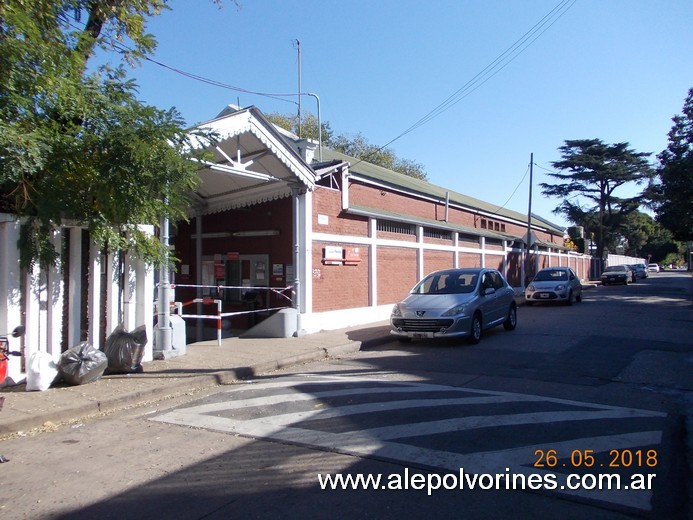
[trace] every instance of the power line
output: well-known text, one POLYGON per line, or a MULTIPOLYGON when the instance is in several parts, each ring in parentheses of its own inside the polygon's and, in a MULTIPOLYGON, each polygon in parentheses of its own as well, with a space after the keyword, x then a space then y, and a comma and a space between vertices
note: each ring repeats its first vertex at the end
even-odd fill
POLYGON ((526 171, 521 179, 511 194, 506 201, 493 212, 493 215, 499 214, 500 210, 504 209, 508 202, 512 199, 516 192, 523 183, 528 174, 530 170, 530 165, 528 165, 526 171))
POLYGON ((468 96, 502 70, 513 61, 552 26, 575 4, 577 0, 562 0, 557 5, 522 36, 465 84, 415 123, 394 138, 359 160, 352 167, 366 160, 372 155, 381 151, 396 141, 434 119, 468 96))
MULTIPOLYGON (((551 27, 575 4, 577 0, 562 0, 517 40, 470 80, 411 126, 389 141, 372 152, 357 160, 352 167, 366 160, 374 154, 381 151, 391 144, 429 122, 454 106, 492 78, 511 63, 551 27)), ((302 95, 295 93, 270 93, 255 91, 231 85, 182 70, 144 55, 144 59, 159 66, 193 80, 221 88, 252 95, 256 95, 294 104, 299 103, 285 98, 302 95)), ((133 52, 128 47, 119 42, 111 40, 111 45, 121 52, 133 52)), ((527 171, 509 198, 498 210, 502 209, 513 196, 526 176, 527 171)))
POLYGON ((386 147, 425 124, 449 109, 489 80, 513 61, 530 46, 573 6, 577 0, 562 0, 556 6, 523 35, 481 71, 441 103, 407 129, 384 145, 381 149, 386 147))

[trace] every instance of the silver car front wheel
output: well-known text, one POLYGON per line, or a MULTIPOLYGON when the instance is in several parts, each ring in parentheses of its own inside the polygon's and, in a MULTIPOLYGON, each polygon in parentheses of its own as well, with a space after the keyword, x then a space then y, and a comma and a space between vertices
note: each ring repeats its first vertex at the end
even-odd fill
POLYGON ((481 317, 478 313, 473 316, 470 331, 469 342, 472 344, 477 344, 481 341, 482 327, 481 317))

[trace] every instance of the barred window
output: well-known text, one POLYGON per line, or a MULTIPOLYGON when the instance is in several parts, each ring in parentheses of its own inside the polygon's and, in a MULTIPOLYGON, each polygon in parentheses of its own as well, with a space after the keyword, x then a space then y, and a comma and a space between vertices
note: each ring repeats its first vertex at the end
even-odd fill
POLYGON ((451 240, 452 236, 450 231, 440 229, 432 228, 425 227, 423 231, 424 237, 430 238, 447 240, 451 240))
POLYGON ((386 220, 377 220, 377 230, 380 231, 410 235, 415 235, 415 228, 413 225, 404 223, 386 220))

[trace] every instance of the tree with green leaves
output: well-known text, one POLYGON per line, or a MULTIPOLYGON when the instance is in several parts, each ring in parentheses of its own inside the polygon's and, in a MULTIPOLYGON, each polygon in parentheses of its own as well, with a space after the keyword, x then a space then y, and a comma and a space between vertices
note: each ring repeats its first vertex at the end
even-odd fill
POLYGON ((628 143, 607 144, 598 139, 587 139, 583 140, 566 140, 564 145, 559 148, 563 159, 552 163, 553 167, 561 171, 547 174, 561 182, 556 184, 542 183, 542 194, 564 200, 553 212, 563 215, 575 224, 582 225, 587 229, 595 229, 596 255, 602 259, 607 244, 613 244, 618 237, 620 227, 628 214, 639 208, 641 196, 626 198, 618 197, 616 191, 625 185, 641 184, 652 178, 654 172, 647 159, 651 154, 637 152, 629 148, 628 143), (579 200, 579 196, 587 199, 590 205, 583 207, 579 200))
MULTIPOLYGON (((427 175, 423 165, 411 160, 399 158, 392 150, 371 144, 360 132, 354 136, 349 136, 344 134, 334 137, 329 122, 321 122, 323 145, 349 156, 422 180, 427 180, 427 175)), ((290 116, 277 113, 272 113, 266 116, 271 122, 284 129, 298 134, 298 119, 296 115, 290 116)), ((318 141, 317 120, 312 114, 307 114, 302 122, 302 136, 318 141)))
POLYGON ((427 175, 422 164, 410 160, 399 158, 391 149, 380 147, 369 142, 360 132, 353 136, 341 135, 331 141, 328 145, 335 150, 350 156, 418 179, 427 180, 427 175))
POLYGON ((135 84, 127 79, 125 65, 135 63, 154 50, 156 42, 146 31, 147 19, 167 8, 165 0, 3 0, 0 4, 0 210, 21 217, 20 256, 23 267, 29 268, 36 262, 43 266, 53 265, 59 256, 51 241, 51 234, 56 227, 66 223, 87 227, 92 240, 112 251, 134 250, 149 263, 161 263, 168 254, 155 238, 142 232, 140 224, 158 224, 160 217, 183 218, 188 204, 186 195, 196 183, 198 166, 190 160, 191 152, 183 119, 176 110, 162 110, 137 101, 135 84), (91 60, 99 48, 116 49, 123 62, 90 69, 91 60))
POLYGON ((661 165, 658 171, 660 183, 655 189, 655 207, 658 221, 664 226, 669 229, 678 240, 685 241, 693 241, 693 88, 691 88, 685 101, 682 114, 673 117, 673 125, 668 135, 669 141, 667 148, 658 155, 661 165))
POLYGON ((653 230, 649 235, 646 242, 639 251, 640 255, 648 259, 648 262, 661 263, 669 264, 675 261, 677 262, 684 257, 685 245, 680 242, 675 240, 671 231, 661 225, 655 221, 653 230))
POLYGON ((658 226, 657 222, 649 214, 636 210, 626 215, 622 222, 618 231, 622 238, 621 242, 624 247, 624 253, 629 256, 642 257, 644 248, 652 236, 656 234, 658 226))
MULTIPOLYGON (((333 132, 328 122, 321 121, 320 125, 321 129, 321 135, 319 135, 318 128, 318 121, 316 116, 309 112, 303 115, 301 119, 301 137, 317 141, 320 136, 324 144, 331 141, 333 132)), ((292 115, 288 115, 277 113, 271 113, 266 115, 267 119, 274 124, 299 136, 298 117, 296 114, 292 115)))

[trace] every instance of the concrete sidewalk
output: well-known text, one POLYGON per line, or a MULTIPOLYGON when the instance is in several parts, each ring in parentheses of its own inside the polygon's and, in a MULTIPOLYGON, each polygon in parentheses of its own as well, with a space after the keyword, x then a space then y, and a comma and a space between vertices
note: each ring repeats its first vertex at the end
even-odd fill
POLYGON ((92 383, 75 386, 67 386, 60 383, 43 392, 26 392, 24 384, 0 389, 0 400, 4 399, 4 404, 0 410, 0 436, 42 427, 48 422, 54 424, 79 420, 88 416, 184 394, 196 390, 248 378, 289 366, 330 358, 389 341, 389 322, 380 322, 374 324, 312 334, 296 338, 264 339, 225 338, 219 347, 216 340, 196 343, 187 346, 185 355, 166 360, 143 363, 144 372, 140 374, 107 375, 92 383))
MULTIPOLYGON (((25 384, 0 389, 0 402, 4 397, 4 404, 0 410, 0 436, 42 427, 46 422, 57 424, 62 422, 77 421, 88 416, 185 394, 197 389, 207 388, 267 373, 281 368, 324 359, 390 341, 388 320, 367 325, 321 332, 300 337, 263 339, 237 338, 223 339, 220 347, 215 339, 187 345, 185 355, 169 359, 143 363, 144 373, 137 374, 108 375, 93 383, 75 386, 67 386, 61 383, 43 392, 25 392, 25 384)), ((518 306, 525 305, 524 296, 517 294, 516 299, 518 306)), ((597 285, 585 284, 584 289, 592 289, 597 285)))

